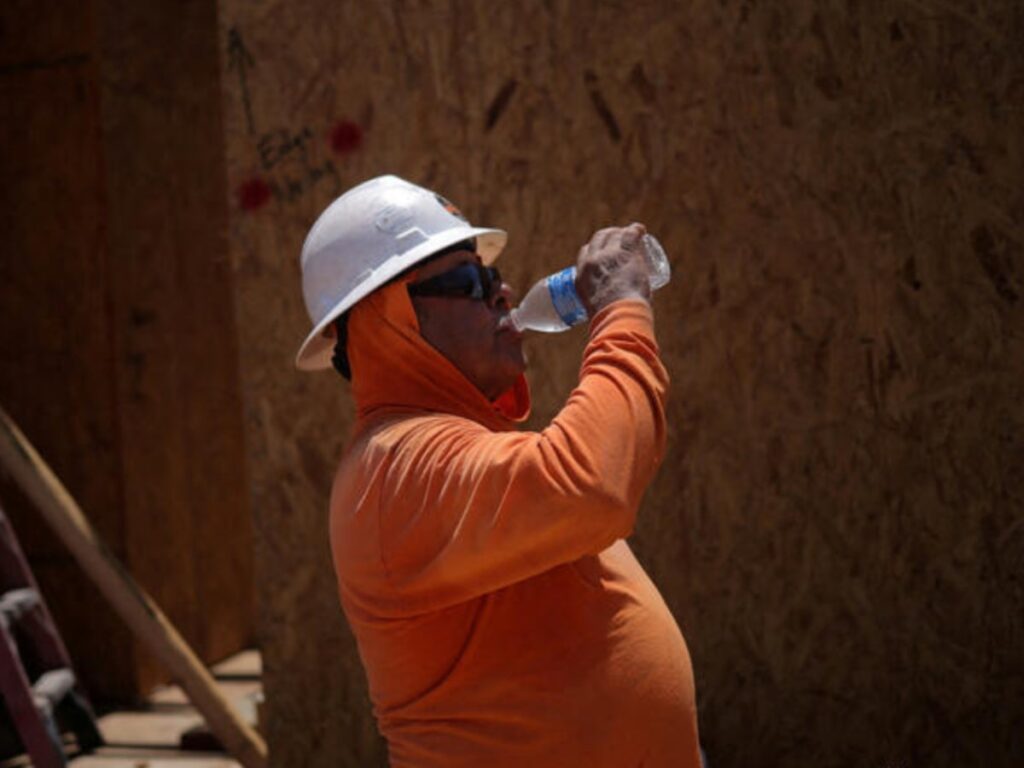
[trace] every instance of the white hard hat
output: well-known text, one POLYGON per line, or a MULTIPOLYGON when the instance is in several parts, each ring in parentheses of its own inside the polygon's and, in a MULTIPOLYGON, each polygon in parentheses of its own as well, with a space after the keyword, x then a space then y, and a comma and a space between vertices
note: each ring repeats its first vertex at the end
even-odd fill
POLYGON ((504 247, 508 235, 502 230, 472 227, 455 206, 438 194, 393 175, 385 175, 367 181, 342 194, 316 220, 305 241, 301 256, 303 290, 306 307, 314 327, 301 346, 296 358, 297 367, 308 371, 330 368, 335 339, 326 331, 332 322, 362 299, 408 268, 451 245, 475 238, 477 253, 485 264, 493 262, 504 247))

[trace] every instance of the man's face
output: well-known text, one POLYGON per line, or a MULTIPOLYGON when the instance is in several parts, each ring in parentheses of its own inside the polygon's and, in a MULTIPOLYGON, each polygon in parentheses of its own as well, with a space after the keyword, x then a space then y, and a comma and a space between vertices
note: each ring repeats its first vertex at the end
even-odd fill
MULTIPOLYGON (((487 301, 465 297, 430 296, 411 296, 423 338, 451 362, 489 399, 493 400, 510 388, 526 367, 521 337, 506 320, 510 307, 511 290, 507 284, 503 284, 487 301)), ((417 269, 416 281, 420 282, 446 272, 463 263, 481 263, 478 255, 466 250, 444 254, 417 269)))

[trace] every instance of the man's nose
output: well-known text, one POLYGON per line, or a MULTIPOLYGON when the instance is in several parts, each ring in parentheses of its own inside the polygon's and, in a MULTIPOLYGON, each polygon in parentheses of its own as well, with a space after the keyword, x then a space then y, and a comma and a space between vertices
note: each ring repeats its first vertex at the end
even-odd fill
POLYGON ((507 283, 502 281, 499 288, 493 292, 490 298, 490 306, 498 308, 506 308, 511 306, 515 298, 515 294, 511 286, 507 283))

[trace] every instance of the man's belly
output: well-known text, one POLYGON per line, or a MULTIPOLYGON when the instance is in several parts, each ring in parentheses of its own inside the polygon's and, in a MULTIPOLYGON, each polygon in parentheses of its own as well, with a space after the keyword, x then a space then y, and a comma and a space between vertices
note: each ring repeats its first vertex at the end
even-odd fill
POLYGON ((698 753, 692 669, 686 645, 664 602, 623 541, 600 554, 561 567, 406 626, 355 626, 368 670, 378 724, 388 741, 393 766, 526 765, 574 766, 689 765, 698 753))

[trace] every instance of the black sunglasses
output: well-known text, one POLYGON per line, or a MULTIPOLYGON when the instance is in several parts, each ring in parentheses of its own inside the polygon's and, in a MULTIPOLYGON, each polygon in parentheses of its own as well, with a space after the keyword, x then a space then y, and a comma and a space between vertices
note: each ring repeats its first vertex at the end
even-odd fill
POLYGON ((495 268, 473 263, 463 263, 445 272, 423 281, 409 285, 408 289, 410 296, 445 297, 468 298, 488 301, 501 289, 502 281, 499 271, 495 268))

